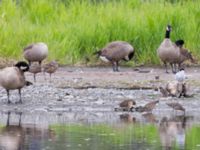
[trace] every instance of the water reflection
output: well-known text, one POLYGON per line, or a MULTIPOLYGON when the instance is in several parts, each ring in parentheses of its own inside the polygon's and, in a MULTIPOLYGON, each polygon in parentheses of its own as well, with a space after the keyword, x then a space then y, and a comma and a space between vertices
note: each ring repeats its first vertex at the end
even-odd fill
POLYGON ((160 123, 159 130, 161 143, 163 147, 165 150, 169 150, 173 149, 174 145, 178 145, 176 146, 180 149, 185 149, 186 137, 186 127, 188 119, 189 118, 183 115, 181 116, 175 116, 170 118, 164 117, 162 119, 160 123))
POLYGON ((21 112, 14 113, 10 112, 7 112, 7 118, 6 125, 0 129, 0 150, 22 150, 26 149, 33 150, 38 150, 42 148, 42 139, 49 140, 54 140, 55 138, 55 134, 52 130, 42 128, 44 129, 37 128, 33 125, 32 124, 28 124, 25 126, 22 125, 22 120, 21 122, 22 114, 21 112), (12 124, 11 123, 12 116, 13 114, 15 115, 15 119, 16 119, 16 115, 18 116, 17 120, 17 124, 16 122, 12 124))
MULTIPOLYGON (((191 149, 198 150, 200 142, 198 138, 200 135, 200 125, 194 121, 192 117, 184 116, 164 115, 149 113, 132 113, 128 112, 126 113, 122 112, 116 113, 116 112, 108 114, 98 112, 96 115, 92 114, 88 115, 76 112, 64 113, 59 117, 61 120, 68 115, 68 120, 61 124, 60 122, 49 124, 45 126, 38 127, 38 125, 27 121, 28 115, 26 114, 11 112, 3 113, 5 125, 4 126, 0 125, 0 150, 38 150, 42 149, 55 150, 70 149, 93 150, 112 149, 119 150, 147 149, 152 150, 191 149), (107 122, 90 122, 105 115, 111 119, 107 122), (70 116, 79 116, 77 122, 69 122, 70 116), (88 117, 88 121, 86 122, 79 119, 84 117, 88 117)), ((55 118, 56 114, 51 118, 55 118)), ((74 121, 78 118, 74 117, 74 121)), ((37 119, 37 116, 33 117, 37 119)))

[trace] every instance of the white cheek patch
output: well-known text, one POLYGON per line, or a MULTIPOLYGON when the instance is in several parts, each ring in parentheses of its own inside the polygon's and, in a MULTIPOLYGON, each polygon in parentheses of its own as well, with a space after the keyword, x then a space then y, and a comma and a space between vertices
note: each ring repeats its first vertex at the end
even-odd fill
POLYGON ((127 56, 125 56, 125 60, 129 61, 129 57, 127 56))
POLYGON ((28 67, 20 66, 20 70, 26 70, 27 68, 28 67))
POLYGON ((102 56, 100 56, 100 59, 105 62, 110 62, 106 57, 102 56))

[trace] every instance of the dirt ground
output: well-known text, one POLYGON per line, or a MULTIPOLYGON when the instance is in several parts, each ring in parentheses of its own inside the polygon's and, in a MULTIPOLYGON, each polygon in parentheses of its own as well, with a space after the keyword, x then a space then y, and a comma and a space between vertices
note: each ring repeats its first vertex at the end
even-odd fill
MULTIPOLYGON (((23 88, 22 93, 22 98, 23 104, 14 104, 19 98, 17 90, 11 92, 10 100, 14 103, 9 105, 7 103, 7 96, 4 89, 0 87, 0 109, 3 116, 8 111, 19 111, 29 116, 36 116, 32 122, 42 120, 48 116, 48 123, 55 119, 60 119, 60 115, 65 117, 61 120, 73 121, 88 120, 96 122, 102 122, 116 120, 120 112, 114 112, 114 108, 117 107, 120 102, 125 99, 134 99, 138 105, 143 105, 152 100, 159 100, 160 102, 153 112, 155 114, 160 117, 173 113, 172 109, 167 106, 166 102, 176 101, 182 104, 186 109, 186 113, 189 115, 195 116, 197 122, 200 122, 199 112, 200 100, 199 96, 200 88, 200 68, 196 67, 191 67, 185 69, 188 78, 187 82, 190 86, 190 92, 195 96, 191 98, 171 98, 173 97, 163 98, 159 91, 154 90, 156 87, 165 86, 167 82, 175 80, 173 73, 166 74, 163 68, 147 67, 139 67, 135 68, 127 67, 121 67, 119 72, 113 72, 111 67, 60 67, 58 71, 52 76, 52 82, 50 82, 49 75, 44 76, 42 73, 37 74, 37 81, 33 83, 33 76, 30 72, 25 74, 26 78, 34 84, 34 85, 23 88), (159 80, 155 80, 155 76, 159 76, 159 80), (101 119, 98 119, 94 116, 100 116, 101 119), (116 116, 111 119, 110 116, 116 116)), ((30 117, 25 117, 27 122, 30 122, 30 117)))

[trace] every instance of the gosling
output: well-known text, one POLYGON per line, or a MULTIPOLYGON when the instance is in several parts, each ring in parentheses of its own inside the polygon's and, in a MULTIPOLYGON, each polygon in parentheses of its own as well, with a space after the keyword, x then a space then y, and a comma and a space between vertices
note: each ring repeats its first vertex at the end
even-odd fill
POLYGON ((32 63, 29 69, 29 72, 32 73, 33 73, 34 78, 34 82, 36 82, 36 74, 41 72, 42 70, 40 65, 35 63, 32 63))
POLYGON ((43 69, 44 75, 46 71, 48 74, 49 72, 50 78, 50 82, 51 80, 51 76, 54 72, 55 73, 59 66, 57 62, 55 61, 51 61, 51 62, 45 65, 43 69))
POLYGON ((20 98, 19 102, 17 103, 22 103, 21 94, 21 89, 25 86, 31 85, 32 83, 28 81, 26 81, 24 74, 25 72, 29 70, 29 66, 26 62, 22 61, 19 61, 16 65, 11 67, 7 67, 1 70, 0 73, 0 85, 6 90, 8 99, 8 104, 12 103, 11 102, 9 96, 10 96, 9 91, 12 90, 18 89, 19 94, 20 98))

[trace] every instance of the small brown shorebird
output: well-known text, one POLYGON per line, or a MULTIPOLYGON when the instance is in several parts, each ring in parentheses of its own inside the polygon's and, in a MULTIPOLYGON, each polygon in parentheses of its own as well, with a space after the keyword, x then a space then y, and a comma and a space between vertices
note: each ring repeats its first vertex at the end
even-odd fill
POLYGON ((131 99, 127 99, 127 100, 122 101, 119 105, 121 108, 126 109, 129 111, 133 111, 131 110, 135 107, 133 106, 137 104, 136 103, 135 101, 131 99))
POLYGON ((58 68, 58 63, 56 61, 53 61, 49 62, 49 63, 44 65, 44 71, 43 69, 45 75, 45 71, 46 72, 50 74, 50 82, 51 80, 51 74, 55 73, 58 68))
POLYGON ((158 102, 159 104, 159 101, 157 100, 153 101, 152 101, 143 106, 140 106, 136 107, 136 111, 141 112, 151 112, 155 107, 158 102))
POLYGON ((168 91, 164 88, 160 86, 159 89, 163 97, 167 97, 169 95, 168 91))
POLYGON ((34 82, 36 82, 36 74, 41 72, 41 66, 40 65, 36 63, 32 63, 30 66, 29 71, 31 73, 33 73, 34 77, 34 82))
POLYGON ((176 111, 177 110, 178 111, 179 110, 184 112, 185 114, 185 109, 180 103, 174 102, 170 102, 172 103, 165 103, 174 110, 176 111))

